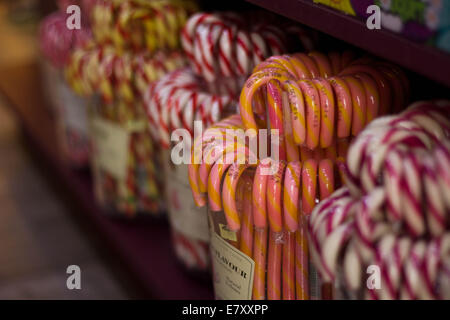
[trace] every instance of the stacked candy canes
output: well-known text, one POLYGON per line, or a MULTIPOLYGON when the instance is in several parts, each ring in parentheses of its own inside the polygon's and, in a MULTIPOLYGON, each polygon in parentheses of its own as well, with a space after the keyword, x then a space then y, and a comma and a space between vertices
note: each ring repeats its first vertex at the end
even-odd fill
POLYGON ((437 299, 450 297, 450 235, 449 231, 450 213, 450 101, 416 102, 406 111, 397 116, 381 118, 372 122, 352 144, 348 153, 346 177, 346 186, 337 191, 312 212, 309 225, 314 261, 326 281, 338 281, 347 289, 351 297, 362 297, 374 299, 437 299), (381 289, 377 290, 366 286, 366 268, 373 264, 381 270, 381 289))
POLYGON ((152 1, 130 0, 97 0, 92 7, 90 20, 92 25, 93 33, 97 43, 113 45, 117 49, 121 50, 126 49, 144 49, 148 52, 152 53, 162 50, 175 50, 179 48, 179 34, 185 23, 188 15, 195 10, 195 4, 191 1, 180 1, 164 0, 152 1))
POLYGON ((40 46, 42 51, 45 56, 52 64, 55 68, 63 68, 68 62, 71 52, 76 48, 85 45, 90 40, 91 36, 90 29, 84 26, 80 29, 68 29, 66 24, 67 16, 64 12, 57 11, 44 18, 40 26, 39 35, 40 46))
POLYGON ((271 55, 278 55, 289 50, 292 46, 289 36, 295 35, 296 41, 300 40, 305 50, 313 50, 313 36, 297 25, 291 25, 280 26, 274 18, 263 14, 245 15, 239 15, 227 12, 228 13, 197 13, 190 17, 182 31, 182 46, 195 73, 202 76, 208 82, 220 79, 247 77, 255 66, 271 55))
MULTIPOLYGON (((226 113, 235 112, 235 100, 239 94, 244 75, 248 76, 255 63, 259 62, 269 54, 286 49, 289 44, 286 36, 275 26, 261 26, 262 17, 258 18, 259 28, 264 39, 254 29, 251 33, 247 32, 251 24, 244 16, 230 13, 213 14, 199 13, 190 17, 182 33, 182 45, 185 53, 191 63, 192 70, 184 69, 169 74, 159 81, 151 85, 144 95, 145 106, 150 124, 150 129, 154 138, 165 149, 170 148, 170 135, 173 130, 182 128, 187 130, 192 136, 194 131, 194 121, 201 121, 203 128, 207 127, 221 119, 226 113), (219 64, 213 65, 214 58, 219 53, 220 65, 227 64, 230 69, 220 73, 219 64), (253 47, 245 46, 245 41, 249 40, 250 33, 255 42, 253 47), (251 49, 256 49, 257 56, 251 56, 251 49)), ((198 262, 196 267, 201 270, 205 264, 200 258, 208 254, 207 247, 204 242, 186 236, 173 229, 176 249, 182 259, 187 258, 185 262, 190 266, 194 265, 194 261, 198 262)), ((312 41, 303 30, 290 26, 290 31, 301 35, 302 39, 310 45, 312 41)), ((206 218, 199 212, 199 220, 206 218)), ((172 220, 174 215, 169 215, 172 220)))
MULTIPOLYGON (((148 85, 165 74, 182 66, 184 60, 178 52, 163 54, 162 52, 152 55, 144 53, 136 54, 127 53, 119 54, 114 48, 93 45, 80 48, 73 53, 66 71, 66 77, 76 92, 85 95, 96 93, 101 95, 103 103, 98 112, 101 117, 126 127, 131 123, 137 123, 145 117, 145 113, 142 107, 142 98, 148 85)), ((104 199, 104 203, 112 203, 113 208, 120 212, 124 212, 128 216, 134 216, 138 211, 156 213, 159 209, 157 202, 160 187, 157 177, 157 167, 149 160, 156 158, 155 147, 154 143, 146 131, 147 126, 143 126, 141 132, 135 130, 131 135, 126 181, 118 181, 111 175, 105 171, 97 174, 98 182, 102 187, 98 188, 103 195, 99 199, 104 199)))
POLYGON ((81 95, 87 96, 97 93, 101 95, 102 99, 105 103, 110 103, 117 99, 132 103, 137 99, 141 100, 150 83, 154 82, 170 71, 176 70, 184 65, 184 60, 180 53, 176 51, 168 53, 159 52, 152 55, 142 51, 138 53, 134 53, 128 52, 120 53, 111 46, 104 46, 90 44, 74 51, 71 56, 66 71, 66 78, 76 92, 81 95))
MULTIPOLYGON (((108 213, 117 213, 126 217, 134 217, 138 213, 155 214, 159 214, 161 210, 161 203, 160 196, 161 182, 159 178, 156 147, 147 131, 146 123, 141 121, 143 115, 138 108, 132 108, 128 103, 121 101, 114 101, 116 102, 103 105, 93 105, 92 109, 97 117, 127 131, 129 135, 128 148, 122 152, 126 152, 126 173, 124 179, 119 179, 111 172, 99 167, 94 156, 93 165, 95 180, 95 187, 97 198, 104 207, 109 209, 108 213)), ((94 155, 96 151, 94 144, 94 155)))
POLYGON ((184 66, 184 59, 180 53, 172 50, 179 49, 179 34, 188 14, 195 8, 191 2, 171 1, 157 1, 147 2, 135 0, 113 1, 98 0, 93 5, 90 20, 95 40, 71 54, 69 65, 66 69, 66 76, 75 91, 82 95, 99 94, 103 100, 96 113, 106 120, 115 123, 130 133, 126 179, 117 179, 104 169, 96 173, 100 185, 97 189, 105 203, 110 203, 119 211, 133 216, 138 210, 158 214, 160 207, 160 188, 157 159, 155 149, 160 147, 153 142, 149 133, 142 101, 145 92, 150 84, 169 72, 184 66))
POLYGON ((312 210, 317 199, 323 199, 329 196, 340 183, 338 172, 338 158, 342 159, 346 150, 341 146, 339 155, 336 145, 324 150, 309 151, 305 149, 302 153, 302 158, 296 161, 275 160, 268 158, 260 160, 250 147, 251 143, 238 136, 232 139, 227 135, 230 129, 243 129, 243 124, 239 115, 234 115, 217 123, 207 130, 202 137, 195 140, 192 158, 192 163, 189 167, 189 180, 195 202, 200 208, 208 203, 211 212, 224 212, 229 230, 237 233, 237 241, 228 241, 255 261, 255 274, 253 292, 253 299, 309 299, 308 249, 305 225, 305 218, 312 210))
MULTIPOLYGON (((170 135, 173 130, 183 128, 193 135, 194 131, 194 121, 201 121, 202 127, 206 128, 219 120, 227 109, 233 108, 232 98, 226 95, 217 95, 209 93, 203 80, 191 72, 187 67, 168 74, 158 81, 150 85, 144 96, 144 104, 149 121, 150 130, 154 139, 164 149, 170 149, 170 135)), ((174 244, 177 254, 189 269, 206 270, 209 266, 209 244, 202 240, 187 236, 180 231, 172 228, 174 244)), ((202 221, 206 221, 205 216, 198 212, 199 224, 203 225, 202 221)), ((182 215, 182 212, 175 212, 169 217, 175 219, 174 215, 182 215)), ((177 177, 182 180, 188 177, 177 177)))
POLYGON ((281 138, 280 142, 282 153, 288 153, 294 158, 298 158, 298 146, 304 146, 312 150, 316 148, 327 148, 337 139, 355 136, 371 121, 377 116, 401 109, 406 104, 409 93, 409 84, 404 74, 398 67, 366 57, 355 59, 354 55, 350 52, 324 54, 319 52, 312 52, 308 54, 301 53, 271 57, 256 67, 254 73, 246 82, 240 97, 240 111, 245 129, 256 129, 270 125, 270 128, 278 129, 281 138), (287 113, 283 109, 285 104, 289 108, 287 113), (270 115, 266 122, 266 111, 270 115))

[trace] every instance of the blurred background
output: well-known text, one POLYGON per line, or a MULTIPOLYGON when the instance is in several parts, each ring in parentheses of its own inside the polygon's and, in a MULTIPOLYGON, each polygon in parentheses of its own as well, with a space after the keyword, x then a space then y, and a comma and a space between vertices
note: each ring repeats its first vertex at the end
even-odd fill
MULTIPOLYGON (((25 136, 17 120, 17 112, 21 112, 25 115, 30 113, 16 109, 18 105, 36 109, 35 101, 44 104, 41 94, 39 68, 39 53, 36 35, 40 17, 54 9, 54 1, 22 0, 2 1, 0 3, 0 253, 0 299, 123 299, 140 295, 137 289, 128 287, 118 263, 98 240, 92 229, 81 221, 77 221, 72 211, 81 210, 71 197, 49 173, 53 168, 44 167, 38 152, 32 152, 25 136), (68 290, 66 286, 67 277, 66 268, 74 264, 80 266, 82 274, 82 290, 68 290), (113 271, 110 266, 118 266, 113 271)), ((39 134, 46 135, 46 131, 51 132, 50 122, 39 121, 43 116, 29 117, 39 134)), ((36 110, 39 114, 51 108, 42 104, 42 110, 36 110)))
MULTIPOLYGON (((440 11, 432 7, 442 2, 428 1, 431 8, 430 29, 415 21, 414 33, 395 34, 396 20, 381 31, 369 31, 364 22, 365 10, 356 17, 317 4, 326 2, 335 9, 334 1, 303 0, 279 1, 262 0, 208 1, 144 1, 48 0, 0 0, 0 299, 214 299, 213 291, 206 206, 200 209, 195 206, 186 172, 169 165, 169 143, 164 150, 153 135, 171 127, 150 117, 161 111, 148 108, 146 98, 159 99, 153 90, 158 79, 188 65, 189 39, 181 46, 181 31, 188 17, 195 20, 197 10, 235 10, 222 15, 233 22, 236 15, 253 26, 251 18, 263 21, 259 27, 269 27, 267 45, 272 44, 276 53, 279 44, 286 44, 286 52, 306 52, 313 48, 326 52, 341 51, 343 60, 350 51, 366 58, 368 52, 404 67, 405 75, 394 66, 381 65, 396 93, 392 99, 397 103, 407 102, 410 90, 412 101, 449 98, 450 22, 442 31, 433 23, 440 11), (78 4, 90 17, 82 20, 82 30, 68 30, 65 8, 72 3, 78 4), (72 265, 79 266, 81 271, 81 290, 69 290, 67 268, 72 265), (402 82, 408 77, 411 89, 402 82), (118 142, 125 135, 125 145, 118 142), (286 17, 309 25, 304 26, 286 17)), ((247 76, 239 73, 237 79, 218 76, 218 86, 192 73, 196 91, 212 93, 227 91, 233 98, 227 99, 234 114, 242 86, 247 76)), ((218 72, 217 48, 209 45, 210 57, 218 72)), ((201 48, 207 37, 198 35, 204 29, 200 28, 193 33, 201 48)), ((252 71, 253 58, 248 54, 247 68, 252 71)), ((203 46, 194 58, 205 59, 203 46)), ((450 21, 450 5, 447 9, 444 22, 450 21)), ((233 59, 237 50, 228 48, 233 59)), ((361 8, 363 1, 351 1, 361 8)))

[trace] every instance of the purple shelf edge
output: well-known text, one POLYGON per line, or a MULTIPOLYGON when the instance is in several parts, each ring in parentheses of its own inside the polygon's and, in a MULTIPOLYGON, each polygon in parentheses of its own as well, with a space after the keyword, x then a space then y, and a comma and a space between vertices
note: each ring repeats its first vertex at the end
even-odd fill
POLYGON ((294 20, 356 46, 366 50, 385 59, 389 60, 438 82, 450 87, 450 55, 438 49, 418 43, 413 42, 401 36, 386 30, 368 30, 364 22, 355 17, 350 16, 319 4, 315 4, 310 0, 246 0, 249 2, 294 20))

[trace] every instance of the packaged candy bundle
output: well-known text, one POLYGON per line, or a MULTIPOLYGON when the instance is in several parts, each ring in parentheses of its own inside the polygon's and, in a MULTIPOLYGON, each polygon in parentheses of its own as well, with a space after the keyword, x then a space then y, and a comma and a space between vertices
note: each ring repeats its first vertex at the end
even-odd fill
POLYGON ((243 87, 240 99, 240 114, 219 122, 206 131, 201 139, 196 140, 189 169, 189 179, 195 203, 201 207, 208 204, 211 233, 211 249, 216 297, 222 299, 314 299, 331 297, 330 286, 318 279, 316 270, 310 263, 309 245, 306 230, 309 217, 316 204, 330 196, 343 182, 343 166, 350 140, 361 132, 366 125, 379 115, 401 109, 408 100, 409 84, 403 72, 395 66, 367 57, 357 58, 350 52, 325 54, 313 52, 271 57, 258 65, 243 87), (247 132, 229 139, 229 129, 247 132), (259 129, 271 129, 270 137, 265 137, 259 129))
POLYGON ((313 260, 323 279, 339 288, 339 296, 343 298, 390 299, 450 299, 450 279, 449 275, 450 251, 449 215, 450 209, 449 197, 450 191, 450 101, 415 102, 409 109, 397 116, 379 118, 371 123, 356 139, 349 149, 345 172, 345 186, 337 191, 313 210, 308 226, 313 260))
POLYGON ((132 217, 138 212, 155 214, 161 212, 163 201, 162 197, 161 156, 159 145, 155 144, 150 133, 143 105, 144 94, 151 83, 168 73, 184 66, 185 62, 183 57, 177 50, 179 46, 179 35, 187 17, 196 7, 191 1, 146 1, 136 0, 110 1, 98 0, 90 4, 90 21, 94 41, 72 53, 69 65, 66 69, 66 76, 73 89, 80 95, 98 95, 102 98, 91 110, 91 121, 94 158, 92 162, 94 171, 96 195, 101 203, 109 209, 132 217))
POLYGON ((227 79, 231 79, 230 88, 231 94, 235 93, 237 87, 238 92, 246 78, 252 71, 255 66, 271 55, 278 55, 293 49, 299 44, 305 50, 312 50, 314 46, 316 37, 312 31, 303 28, 296 24, 278 24, 274 17, 260 12, 255 12, 244 14, 238 14, 230 12, 222 13, 198 13, 190 17, 182 31, 182 46, 194 73, 202 77, 208 82, 219 80, 223 82, 227 79))
MULTIPOLYGON (((219 95, 210 93, 205 81, 191 72, 188 68, 183 68, 164 76, 162 79, 150 85, 145 95, 144 100, 150 127, 154 141, 158 143, 162 149, 166 196, 168 207, 169 218, 172 228, 173 240, 176 254, 183 264, 191 271, 208 271, 210 266, 208 240, 209 238, 206 213, 196 208, 191 196, 187 175, 187 167, 183 159, 178 160, 173 158, 181 156, 174 147, 178 145, 189 153, 191 149, 191 137, 194 132, 194 121, 199 121, 202 127, 206 127, 220 119, 224 114, 235 111, 235 103, 232 98, 226 95, 219 95), (172 141, 171 135, 175 129, 182 129, 188 138, 181 141, 172 141)), ((175 134, 180 138, 184 134, 175 134)))
POLYGON ((163 75, 182 66, 184 61, 178 52, 150 54, 146 53, 134 54, 127 52, 119 54, 113 47, 93 46, 85 47, 75 51, 71 57, 71 62, 66 70, 67 79, 77 93, 87 95, 98 93, 101 97, 101 101, 91 109, 91 118, 93 146, 93 164, 96 194, 100 202, 107 208, 115 212, 124 213, 128 216, 134 216, 137 212, 159 214, 162 208, 160 166, 157 148, 150 135, 142 102, 142 94, 149 83, 156 80, 163 75))
POLYGON ((90 33, 89 28, 84 28, 80 30, 69 30, 66 26, 66 17, 65 13, 57 11, 44 18, 40 26, 39 38, 41 50, 45 58, 41 63, 41 70, 43 77, 44 90, 49 101, 56 119, 57 138, 62 156, 62 159, 72 166, 77 168, 82 167, 88 164, 90 147, 87 127, 87 101, 73 94, 64 80, 62 69, 66 66, 71 51, 78 47, 83 46, 90 38, 90 33))
MULTIPOLYGON (((242 83, 251 71, 254 65, 271 54, 289 49, 293 41, 269 20, 262 24, 262 15, 257 16, 249 15, 252 21, 259 21, 257 26, 252 25, 245 15, 227 12, 218 14, 200 13, 192 15, 188 20, 182 32, 182 41, 184 52, 189 59, 191 67, 175 71, 150 86, 145 96, 145 105, 153 137, 163 149, 166 186, 166 195, 176 254, 188 269, 204 271, 209 269, 210 264, 208 244, 209 240, 206 208, 197 208, 192 199, 187 176, 187 161, 174 161, 181 144, 190 153, 191 143, 187 139, 172 141, 171 135, 181 136, 176 129, 183 129, 190 139, 195 133, 194 120, 205 129, 225 116, 236 112, 237 99, 242 83), (250 41, 250 35, 253 42, 248 44, 244 41, 250 41), (214 59, 218 55, 220 63, 214 59), (262 37, 255 31, 261 31, 262 37)), ((311 47, 314 41, 312 36, 302 29, 291 25, 289 35, 300 39, 307 45, 311 47)))
POLYGON ((197 145, 204 144, 202 148, 197 146, 196 150, 203 151, 203 163, 190 165, 189 174, 192 191, 197 205, 202 206, 208 205, 211 234, 211 249, 216 299, 307 299, 320 297, 320 289, 314 271, 309 266, 305 219, 312 209, 317 198, 324 199, 340 184, 338 165, 342 161, 345 148, 342 140, 339 158, 336 146, 311 152, 304 150, 301 159, 294 161, 263 159, 259 161, 245 143, 245 139, 227 142, 226 129, 244 129, 240 117, 235 115, 218 123, 206 131, 197 145), (223 264, 224 259, 228 260, 229 264, 223 264), (231 164, 226 159, 234 160, 231 164))
POLYGON ((140 49, 144 49, 148 52, 152 53, 162 50, 170 51, 179 49, 180 32, 184 25, 189 14, 196 10, 196 4, 192 1, 162 0, 155 1, 137 0, 97 0, 92 7, 91 16, 91 21, 94 37, 97 43, 108 44, 119 50, 131 49, 135 50, 140 49))
POLYGON ((93 144, 92 166, 94 177, 95 193, 100 203, 106 208, 107 212, 124 214, 130 218, 138 213, 145 213, 156 214, 161 212, 162 202, 160 190, 162 182, 158 172, 158 159, 154 144, 148 133, 148 129, 138 106, 119 101, 112 104, 100 104, 92 107, 91 123, 91 132, 93 144))

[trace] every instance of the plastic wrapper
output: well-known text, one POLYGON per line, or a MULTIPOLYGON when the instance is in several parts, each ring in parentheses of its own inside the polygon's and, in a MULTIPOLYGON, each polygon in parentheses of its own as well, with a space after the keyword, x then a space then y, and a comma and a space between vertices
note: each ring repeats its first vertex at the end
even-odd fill
POLYGON ((162 149, 166 200, 172 234, 173 244, 176 256, 184 267, 192 273, 196 274, 209 272, 210 266, 209 243, 206 208, 198 208, 192 198, 188 177, 188 167, 179 147, 183 147, 185 153, 189 156, 191 148, 191 141, 194 131, 194 120, 201 124, 203 130, 230 112, 234 113, 236 109, 236 102, 221 89, 226 88, 228 83, 208 83, 199 77, 194 75, 187 67, 168 74, 152 85, 145 95, 144 102, 149 121, 149 125, 154 139, 162 149), (186 134, 187 140, 174 141, 173 136, 177 129, 186 134), (182 159, 172 159, 172 155, 176 157, 182 159))
POLYGON ((314 263, 325 282, 338 284, 341 297, 351 299, 401 300, 428 299, 449 299, 449 288, 450 234, 448 225, 450 204, 448 195, 450 183, 450 123, 449 119, 450 101, 424 101, 415 103, 398 115, 376 119, 357 137, 349 148, 344 172, 345 184, 317 206, 312 212, 308 224, 309 235, 313 242, 312 253, 314 263))
POLYGON ((171 227, 173 245, 176 256, 185 268, 194 274, 197 274, 209 272, 210 266, 209 243, 209 235, 206 208, 200 208, 196 207, 191 194, 188 178, 188 169, 186 164, 173 165, 170 156, 170 151, 164 149, 163 154, 163 160, 165 188, 165 197, 167 205, 167 210, 171 227))
MULTIPOLYGON (((240 230, 233 231, 226 210, 218 211, 210 206, 208 210, 211 238, 211 252, 213 268, 213 280, 216 299, 225 300, 296 300, 305 300, 330 299, 332 294, 326 284, 321 282, 316 268, 312 265, 309 249, 310 245, 307 233, 307 225, 308 213, 299 208, 295 212, 298 220, 295 230, 290 227, 274 228, 271 214, 268 212, 268 220, 265 226, 260 226, 261 221, 256 221, 254 184, 256 180, 254 169, 250 168, 243 172, 237 183, 235 194, 236 208, 240 222, 240 230)), ((276 185, 280 180, 280 188, 281 200, 278 204, 282 208, 288 205, 288 201, 286 197, 288 186, 287 178, 279 178, 277 174, 268 177, 267 196, 267 208, 276 203, 280 196, 271 197, 271 178, 276 185)), ((233 166, 226 172, 222 188, 228 188, 229 177, 237 175, 233 166)), ((297 203, 305 196, 306 185, 301 188, 297 187, 298 196, 297 203)), ((318 189, 313 202, 318 202, 320 198, 320 193, 318 189)), ((286 212, 281 212, 282 220, 285 220, 286 212)), ((337 187, 340 183, 339 178, 334 181, 337 187)), ((333 174, 338 174, 337 166, 333 174)), ((225 199, 222 206, 227 207, 225 199)), ((306 167, 309 162, 302 162, 306 167)), ((300 176, 306 174, 300 171, 300 176)))
POLYGON ((75 95, 68 86, 64 80, 61 70, 54 68, 50 63, 41 60, 41 70, 43 78, 44 90, 51 109, 56 121, 56 125, 58 146, 63 160, 72 167, 77 168, 82 168, 88 166, 90 153, 90 143, 87 116, 87 109, 88 99, 75 95))
POLYGON ((161 170, 158 153, 148 130, 147 123, 143 121, 142 108, 135 103, 129 104, 122 102, 117 102, 113 104, 92 104, 90 112, 90 126, 92 141, 92 168, 94 179, 95 194, 98 201, 105 209, 107 213, 118 216, 129 217, 134 217, 138 214, 144 216, 158 216, 162 213, 163 205, 161 170))

